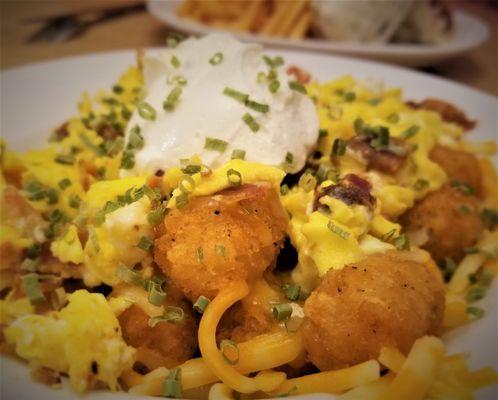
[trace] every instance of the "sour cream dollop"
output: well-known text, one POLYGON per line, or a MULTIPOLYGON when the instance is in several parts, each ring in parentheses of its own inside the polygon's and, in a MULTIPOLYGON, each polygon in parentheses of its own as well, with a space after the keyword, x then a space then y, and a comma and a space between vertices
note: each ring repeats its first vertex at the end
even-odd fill
POLYGON ((231 158, 233 150, 245 150, 245 160, 284 168, 289 172, 298 172, 304 165, 306 156, 318 138, 318 118, 315 106, 308 96, 290 88, 288 82, 294 79, 286 74, 283 66, 274 67, 280 86, 275 94, 269 90, 270 78, 263 79, 263 74, 268 77, 271 68, 265 63, 262 45, 244 44, 227 35, 213 34, 199 39, 192 38, 183 42, 176 48, 164 50, 155 55, 144 58, 145 103, 151 106, 156 114, 154 120, 145 119, 136 110, 127 126, 126 135, 128 143, 131 131, 138 126, 144 139, 144 146, 135 152, 135 164, 133 168, 121 171, 122 176, 149 173, 180 165, 180 160, 198 155, 204 164, 211 168, 219 167, 231 158), (267 112, 258 111, 222 92, 227 88, 246 94, 251 101, 269 106, 267 112), (163 103, 176 86, 182 89, 172 110, 164 110, 163 103), (227 144, 223 151, 206 148, 206 141, 212 138, 227 144), (243 118, 247 112, 259 128, 255 133, 243 118))

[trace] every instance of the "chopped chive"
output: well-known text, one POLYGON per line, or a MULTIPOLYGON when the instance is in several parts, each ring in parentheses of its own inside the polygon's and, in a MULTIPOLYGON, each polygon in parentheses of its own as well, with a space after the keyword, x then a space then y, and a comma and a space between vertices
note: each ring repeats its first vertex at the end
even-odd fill
POLYGON ((280 187, 280 194, 283 195, 287 195, 285 194, 289 193, 289 189, 290 190, 288 185, 286 184, 285 184, 280 187))
POLYGON ((303 189, 304 191, 308 192, 314 189, 317 183, 317 182, 316 178, 311 174, 312 173, 306 172, 300 178, 298 183, 299 187, 303 189))
POLYGON ((343 139, 339 138, 336 138, 333 143, 332 150, 332 154, 336 156, 341 156, 345 154, 346 150, 346 143, 343 139))
POLYGON ((464 252, 467 254, 474 254, 479 252, 480 251, 478 247, 474 246, 472 247, 468 247, 464 248, 464 252))
POLYGON ((58 185, 61 190, 65 190, 67 187, 71 186, 72 183, 70 179, 66 178, 63 178, 65 179, 60 180, 58 184, 58 185))
POLYGON ((248 126, 251 130, 253 132, 257 132, 260 128, 260 126, 256 121, 252 115, 248 113, 245 113, 242 117, 242 119, 248 126))
POLYGON ((224 53, 218 52, 214 54, 209 61, 210 64, 214 66, 218 65, 222 62, 224 57, 223 54, 224 53))
POLYGON ((261 103, 248 99, 245 103, 246 106, 258 112, 265 113, 267 113, 269 110, 269 105, 261 103))
POLYGON ((303 94, 307 94, 307 90, 306 90, 305 86, 300 83, 296 81, 290 81, 289 80, 288 85, 290 89, 298 92, 303 94))
POLYGON ((466 205, 465 204, 461 204, 459 207, 459 209, 462 214, 466 214, 467 215, 471 213, 471 212, 470 208, 466 205))
POLYGON ((189 175, 188 176, 187 174, 182 176, 179 182, 178 187, 181 192, 188 195, 188 194, 192 193, 195 189, 195 182, 193 178, 189 175))
POLYGON ((116 94, 122 94, 124 92, 124 88, 121 85, 117 84, 112 87, 112 91, 116 94))
POLYGON ((229 185, 233 187, 237 187, 241 185, 242 183, 242 176, 240 172, 232 168, 227 171, 227 178, 229 185))
POLYGON ((328 130, 324 129, 319 129, 319 138, 323 138, 328 136, 328 130))
POLYGON ((220 139, 210 137, 206 137, 205 140, 204 149, 208 150, 217 151, 223 153, 226 149, 229 143, 225 141, 220 139))
POLYGON ((284 59, 280 56, 276 56, 276 57, 272 59, 272 58, 266 55, 263 55, 262 57, 265 62, 268 66, 269 67, 273 69, 281 66, 284 64, 284 59))
POLYGON ((166 39, 166 44, 168 48, 176 48, 181 41, 185 40, 185 35, 176 32, 173 32, 169 33, 166 39))
POLYGON ((420 191, 428 187, 429 185, 429 181, 425 179, 419 179, 415 182, 414 187, 414 189, 418 191, 420 191))
POLYGON ((418 125, 412 125, 400 134, 401 137, 405 139, 411 138, 411 137, 415 135, 419 132, 420 128, 418 125))
POLYGON ((330 169, 326 165, 322 164, 320 164, 315 174, 315 178, 316 178, 318 183, 321 183, 327 179, 330 169))
POLYGON ((144 139, 142 135, 141 134, 141 130, 139 126, 135 125, 130 131, 128 139, 128 148, 131 149, 135 149, 139 150, 143 148, 144 144, 144 139))
POLYGON ((395 113, 392 113, 394 114, 390 114, 387 118, 387 121, 394 124, 395 123, 399 122, 399 115, 395 113))
POLYGON ((135 156, 133 152, 129 150, 127 150, 123 151, 120 167, 120 168, 128 170, 128 169, 132 169, 135 165, 135 156))
POLYGON ((151 282, 147 285, 149 286, 148 293, 148 302, 156 306, 161 306, 165 299, 167 295, 165 291, 163 291, 163 290, 160 283, 158 283, 150 281, 151 282))
POLYGON ((105 152, 103 148, 100 146, 95 145, 85 133, 80 133, 79 136, 80 139, 84 145, 96 153, 97 156, 103 156, 105 152))
POLYGON ((293 164, 294 159, 294 155, 290 152, 287 152, 285 158, 285 162, 288 164, 293 164))
POLYGON ((276 79, 275 79, 271 81, 268 87, 268 88, 271 93, 277 93, 280 87, 280 81, 276 79))
POLYGON ((410 244, 409 237, 405 234, 401 234, 394 240, 394 244, 397 249, 402 250, 409 250, 410 248, 410 244))
POLYGON ((389 242, 392 237, 393 237, 396 232, 396 229, 394 228, 392 229, 381 236, 381 240, 385 242, 389 242))
POLYGON ((172 323, 176 324, 182 322, 184 318, 184 310, 180 307, 170 306, 166 306, 165 314, 150 318, 148 323, 150 327, 154 327, 157 323, 164 322, 172 323))
POLYGON ((73 165, 75 161, 75 157, 72 155, 58 155, 55 157, 55 161, 60 164, 67 165, 73 165))
POLYGON ((278 304, 274 306, 272 310, 273 314, 274 317, 276 321, 281 322, 286 320, 290 318, 292 314, 292 307, 291 305, 287 303, 282 303, 284 304, 278 304))
POLYGON ((176 197, 175 204, 177 209, 182 209, 186 207, 188 205, 189 201, 189 197, 188 193, 182 193, 176 197))
POLYGON ((75 209, 79 209, 81 202, 81 198, 77 195, 73 195, 75 196, 71 196, 68 203, 71 208, 75 209))
POLYGON ((297 301, 299 298, 301 289, 300 285, 296 284, 288 284, 283 287, 283 288, 285 295, 289 300, 293 301, 297 301))
POLYGON ((227 339, 225 339, 221 341, 220 346, 220 350, 222 355, 226 362, 230 364, 231 365, 235 365, 238 363, 240 355, 239 349, 236 343, 231 340, 227 339), (229 353, 234 353, 232 354, 229 353))
POLYGON ((171 370, 168 376, 163 383, 163 397, 172 398, 182 398, 181 368, 176 368, 171 370))
POLYGON ((195 303, 194 302, 193 308, 200 313, 203 314, 210 302, 210 300, 204 296, 200 295, 202 296, 199 296, 195 303))
POLYGON ((168 95, 166 99, 163 103, 163 109, 166 111, 173 111, 176 106, 182 93, 182 90, 180 86, 175 86, 168 95))
POLYGON ((224 87, 223 94, 245 104, 249 97, 248 95, 234 89, 228 87, 224 87))
POLYGON ((142 236, 140 239, 139 243, 136 246, 145 251, 149 251, 153 248, 154 244, 154 242, 149 238, 145 236, 142 236))
POLYGON ((201 170, 201 165, 187 165, 181 169, 184 173, 189 175, 193 175, 200 172, 201 170))
POLYGON ((145 286, 145 282, 138 272, 133 270, 129 268, 125 265, 121 263, 122 264, 119 264, 116 271, 118 278, 124 282, 129 284, 132 285, 144 287, 145 286))
POLYGON ((32 273, 24 275, 23 280, 23 285, 24 291, 29 300, 31 304, 38 304, 44 301, 45 297, 40 287, 39 282, 39 275, 35 273, 32 273))
POLYGON ((346 240, 349 238, 350 234, 350 233, 343 229, 338 226, 331 221, 329 221, 327 225, 327 228, 334 233, 343 239, 346 240))
POLYGON ((452 181, 451 182, 451 186, 454 187, 464 194, 467 195, 475 195, 475 189, 469 185, 467 183, 455 180, 454 180, 452 181))
POLYGON ((155 226, 159 224, 163 219, 166 212, 166 208, 162 205, 157 208, 156 209, 151 211, 147 214, 147 218, 148 222, 151 226, 155 226))
POLYGON ((245 150, 238 149, 234 149, 231 156, 231 159, 237 159, 244 160, 245 158, 246 153, 245 150))
POLYGON ((446 282, 450 280, 454 273, 457 267, 456 263, 451 259, 451 258, 447 257, 443 260, 438 260, 437 263, 438 267, 442 270, 443 277, 446 282))
POLYGON ((485 310, 479 307, 472 306, 468 306, 470 307, 467 307, 467 313, 473 316, 477 319, 483 318, 485 314, 485 310))
POLYGON ((26 249, 26 256, 31 259, 34 259, 40 256, 42 248, 41 244, 39 243, 35 243, 30 247, 26 249))
POLYGON ((179 59, 174 55, 172 56, 170 61, 173 67, 175 68, 179 68, 181 65, 181 63, 179 59))
POLYGON ((481 286, 474 286, 476 287, 471 287, 468 291, 466 297, 467 302, 474 302, 484 298, 484 297, 486 293, 486 288, 481 286))
POLYGON ((356 94, 353 92, 346 92, 343 97, 345 102, 354 102, 352 101, 356 100, 356 94))
POLYGON ((146 120, 153 121, 156 119, 156 110, 148 103, 143 101, 138 103, 137 107, 138 113, 142 118, 146 120))
POLYGON ((45 195, 47 199, 48 204, 56 204, 58 200, 58 195, 55 189, 51 188, 47 188, 45 191, 45 195))
POLYGON ((373 106, 377 106, 382 100, 381 98, 373 98, 367 101, 368 104, 373 106))

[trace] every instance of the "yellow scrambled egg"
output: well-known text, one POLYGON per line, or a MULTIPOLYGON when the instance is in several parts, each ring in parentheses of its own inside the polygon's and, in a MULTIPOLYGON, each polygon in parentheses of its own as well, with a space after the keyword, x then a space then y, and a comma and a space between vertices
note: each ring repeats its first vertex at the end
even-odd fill
POLYGON ((80 392, 85 390, 96 380, 106 383, 112 391, 117 389, 117 380, 123 371, 130 368, 133 361, 134 349, 126 345, 121 336, 121 329, 115 314, 121 312, 125 306, 122 300, 113 300, 107 301, 104 296, 100 294, 90 293, 85 290, 80 290, 68 296, 69 304, 59 312, 54 312, 48 315, 25 315, 20 317, 4 330, 5 337, 8 343, 14 344, 18 355, 27 360, 34 366, 42 366, 50 368, 56 371, 67 373, 74 389, 80 392))

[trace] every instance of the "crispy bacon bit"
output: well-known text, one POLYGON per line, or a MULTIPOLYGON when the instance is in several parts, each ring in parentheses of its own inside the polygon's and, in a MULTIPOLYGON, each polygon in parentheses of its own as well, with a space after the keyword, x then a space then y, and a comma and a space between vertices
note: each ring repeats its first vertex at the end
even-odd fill
POLYGON ((366 135, 358 135, 348 141, 347 146, 354 152, 358 152, 367 163, 367 168, 377 170, 384 173, 391 174, 395 173, 400 169, 407 157, 408 153, 403 140, 398 138, 390 138, 390 143, 387 148, 378 150, 373 147, 371 143, 372 138, 366 135))
POLYGON ((309 72, 297 66, 293 65, 290 65, 287 70, 287 74, 295 76, 298 82, 302 84, 306 84, 310 82, 311 76, 309 72))
POLYGON ((476 121, 468 119, 464 112, 452 104, 441 100, 429 98, 419 102, 410 101, 405 104, 414 109, 425 109, 433 111, 439 114, 443 120, 447 122, 454 123, 460 126, 466 131, 473 129, 476 125, 476 121))
POLYGON ((348 174, 337 184, 333 184, 317 190, 315 192, 315 196, 313 209, 317 210, 320 205, 319 200, 322 197, 327 195, 337 199, 348 205, 362 205, 370 209, 374 208, 376 199, 370 192, 372 188, 370 182, 354 174, 348 174))
POLYGON ((60 141, 65 138, 69 135, 68 126, 68 122, 66 122, 62 124, 53 132, 55 141, 60 141))

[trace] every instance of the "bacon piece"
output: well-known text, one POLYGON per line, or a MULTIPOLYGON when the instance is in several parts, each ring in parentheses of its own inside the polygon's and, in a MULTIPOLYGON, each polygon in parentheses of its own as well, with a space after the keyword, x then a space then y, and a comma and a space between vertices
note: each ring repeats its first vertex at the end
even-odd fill
POLYGON ((460 126, 466 131, 473 129, 476 125, 476 121, 468 119, 464 112, 452 104, 438 99, 429 98, 419 102, 410 101, 405 104, 414 109, 424 109, 433 111, 439 114, 443 120, 447 122, 454 123, 460 126))
POLYGON ((348 205, 362 205, 372 210, 376 202, 375 197, 370 192, 372 188, 370 182, 354 174, 347 174, 339 183, 330 185, 315 191, 315 197, 313 209, 317 210, 320 205, 319 200, 322 197, 327 195, 337 199, 348 205))
POLYGON ((390 138, 390 146, 385 149, 378 150, 373 147, 371 143, 372 138, 366 135, 358 135, 347 142, 347 146, 352 150, 359 153, 367 163, 367 167, 370 169, 374 169, 384 173, 391 174, 395 173, 400 169, 407 157, 408 151, 407 151, 403 140, 396 138, 390 138), (394 147, 406 150, 401 152, 393 152, 391 148, 394 147))
POLYGON ((302 84, 306 84, 310 82, 311 76, 309 72, 297 66, 293 65, 290 65, 287 70, 287 74, 295 76, 298 82, 302 84))

